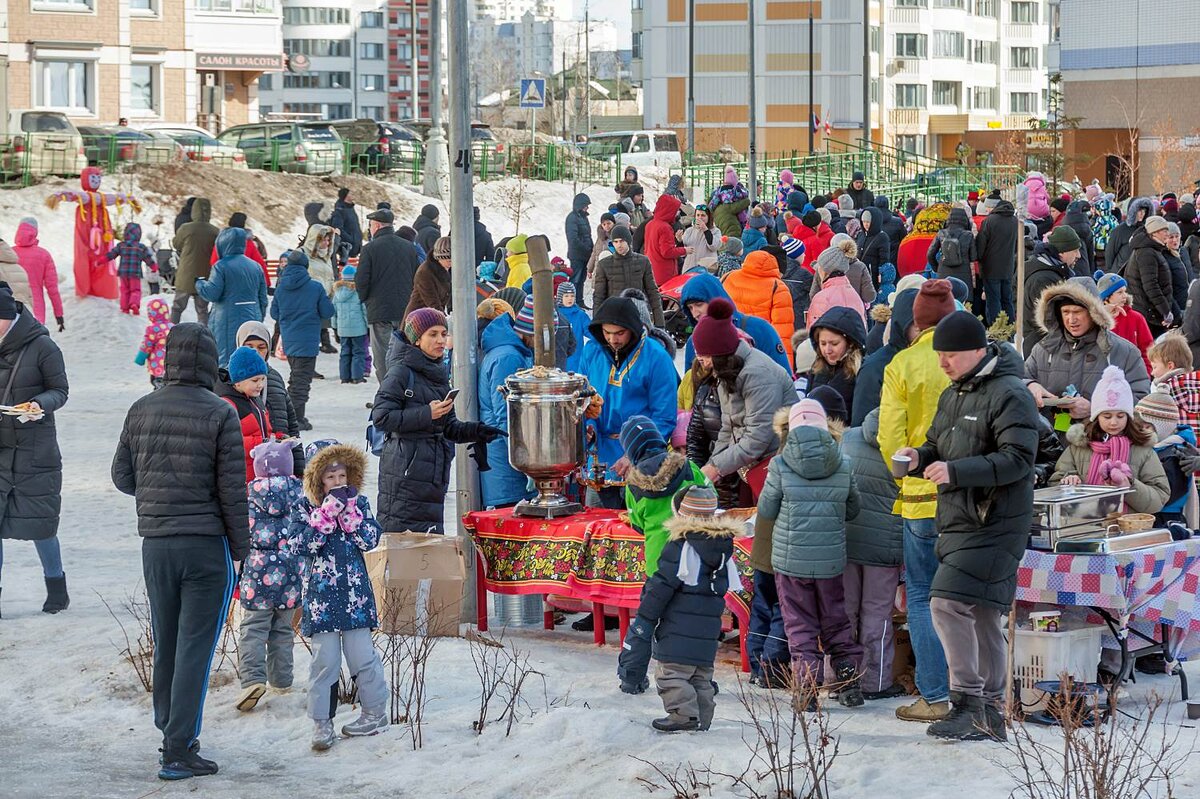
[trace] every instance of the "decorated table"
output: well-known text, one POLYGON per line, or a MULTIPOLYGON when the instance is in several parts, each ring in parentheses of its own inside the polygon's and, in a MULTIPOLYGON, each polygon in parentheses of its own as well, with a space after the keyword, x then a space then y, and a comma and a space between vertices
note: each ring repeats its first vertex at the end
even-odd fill
MULTIPOLYGON (((1121 680, 1127 678, 1133 667, 1133 655, 1160 650, 1170 663, 1200 653, 1200 604, 1196 601, 1200 588, 1200 539, 1193 538, 1143 549, 1106 554, 1059 554, 1028 549, 1017 572, 1017 602, 1040 603, 1091 608, 1108 626, 1112 637, 1105 637, 1105 646, 1119 648, 1122 654, 1121 680), (1132 651, 1129 643, 1130 635, 1148 644, 1132 651)), ((1187 684, 1182 669, 1176 667, 1175 672, 1180 678, 1183 698, 1187 698, 1187 684)))
MULTIPOLYGON (((623 521, 619 511, 592 508, 568 517, 549 519, 514 516, 512 508, 467 513, 463 521, 476 546, 478 628, 487 631, 487 592, 510 595, 561 595, 592 604, 597 621, 594 631, 596 644, 604 645, 603 606, 617 607, 620 624, 619 636, 623 641, 631 610, 637 610, 645 577, 642 534, 623 521)), ((740 624, 742 669, 750 670, 745 644, 754 574, 748 562, 752 538, 735 539, 738 566, 744 590, 727 592, 725 604, 740 624)), ((544 613, 544 628, 554 629, 552 610, 544 613)))

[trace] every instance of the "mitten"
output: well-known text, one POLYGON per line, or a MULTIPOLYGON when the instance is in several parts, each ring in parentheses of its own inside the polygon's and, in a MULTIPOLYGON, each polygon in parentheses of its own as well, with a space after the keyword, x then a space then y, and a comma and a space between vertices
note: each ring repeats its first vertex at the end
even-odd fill
POLYGON ((143 366, 147 362, 148 358, 148 353, 142 350, 139 350, 135 357, 134 361, 136 365, 143 366))
POLYGON ((321 507, 328 510, 331 514, 335 516, 340 513, 344 509, 346 502, 331 492, 327 495, 322 503, 321 507))
POLYGON ((59 332, 65 332, 65 322, 63 316, 56 316, 55 318, 57 323, 59 332))
POLYGON ((1128 464, 1122 463, 1112 463, 1109 476, 1109 480, 1114 486, 1121 487, 1125 487, 1130 485, 1132 481, 1132 472, 1128 464))
POLYGON ((350 501, 343 512, 338 517, 341 528, 345 533, 351 533, 357 530, 361 526, 364 517, 362 513, 359 509, 356 502, 350 501))
POLYGON ((326 498, 332 497, 337 499, 343 506, 351 504, 358 493, 353 487, 347 486, 339 486, 330 491, 326 498))
POLYGON ((329 535, 337 529, 337 515, 341 508, 335 510, 329 497, 321 506, 313 509, 308 516, 308 524, 323 535, 329 535))
POLYGON ((647 674, 651 653, 652 625, 646 620, 638 616, 629 626, 618 660, 617 674, 622 692, 633 694, 639 694, 645 691, 649 685, 647 674))

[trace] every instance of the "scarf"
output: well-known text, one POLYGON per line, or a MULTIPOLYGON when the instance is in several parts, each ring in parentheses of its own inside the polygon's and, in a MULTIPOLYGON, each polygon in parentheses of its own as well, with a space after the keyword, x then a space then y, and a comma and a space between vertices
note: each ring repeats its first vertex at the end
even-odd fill
POLYGON ((1131 446, 1128 437, 1121 435, 1114 435, 1103 441, 1094 441, 1089 443, 1093 454, 1089 467, 1087 478, 1084 482, 1088 485, 1108 485, 1108 470, 1102 471, 1103 465, 1121 464, 1128 466, 1131 446))

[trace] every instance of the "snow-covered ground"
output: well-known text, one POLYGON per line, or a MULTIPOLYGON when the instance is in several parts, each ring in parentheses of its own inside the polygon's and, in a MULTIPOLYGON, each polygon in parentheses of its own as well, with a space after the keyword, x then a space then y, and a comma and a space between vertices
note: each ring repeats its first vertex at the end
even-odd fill
MULTIPOLYGON (((655 773, 633 757, 664 764, 669 771, 686 762, 740 774, 748 761, 732 644, 724 646, 716 676, 722 688, 713 729, 705 734, 661 735, 648 726, 663 710, 653 691, 636 698, 617 689, 615 647, 596 648, 585 633, 509 630, 506 642, 529 653, 531 665, 546 676, 527 695, 532 709, 507 738, 498 726, 477 735, 472 731, 480 688, 465 639, 445 639, 437 645, 428 673, 429 699, 424 749, 413 751, 403 726, 368 739, 339 741, 330 753, 316 755, 308 749, 311 726, 304 712, 308 654, 296 645, 296 690, 286 696, 269 696, 249 715, 234 710, 238 689, 229 664, 213 677, 202 736, 205 754, 221 763, 220 774, 171 785, 155 779, 158 738, 149 700, 117 653, 120 631, 101 600, 117 609, 128 592, 139 590, 141 570, 133 501, 111 487, 109 467, 125 411, 148 387, 145 370, 132 364, 144 320, 120 316, 110 302, 67 298, 68 332, 54 335, 66 354, 72 397, 57 417, 65 471, 61 540, 73 605, 56 617, 40 613, 45 590, 32 544, 6 541, 0 645, 0 797, 124 797, 197 795, 224 799, 342 795, 420 797, 464 794, 480 797, 634 796, 646 789, 637 780, 655 773)), ((925 736, 922 726, 898 722, 892 712, 903 700, 888 700, 854 711, 831 707, 842 752, 831 773, 832 796, 909 798, 939 796, 1007 797, 1014 786, 996 761, 1013 761, 1002 747, 985 744, 945 745, 925 736)), ((315 382, 309 415, 316 429, 305 438, 330 437, 360 443, 375 383, 349 387, 330 379, 315 382)), ((570 186, 543 190, 554 242, 570 186)), ((15 208, 7 192, 0 195, 0 229, 8 231, 30 209, 47 221, 45 208, 15 208)), ((1169 728, 1183 724, 1178 747, 1194 748, 1196 733, 1178 700, 1169 707, 1169 728)), ((1176 696, 1177 681, 1140 676, 1134 698, 1153 689, 1176 696)), ((1188 765, 1175 794, 1188 797, 1200 781, 1200 765, 1188 765)), ((317 370, 336 379, 336 355, 321 355, 317 370)), ((712 778, 712 796, 736 796, 727 780, 712 778)), ((1200 684, 1200 669, 1188 666, 1193 685, 1200 684)), ((67 274, 66 247, 56 246, 67 274)), ((351 709, 342 708, 338 721, 351 718, 351 709)), ((1056 730, 1038 734, 1054 741, 1056 730)))

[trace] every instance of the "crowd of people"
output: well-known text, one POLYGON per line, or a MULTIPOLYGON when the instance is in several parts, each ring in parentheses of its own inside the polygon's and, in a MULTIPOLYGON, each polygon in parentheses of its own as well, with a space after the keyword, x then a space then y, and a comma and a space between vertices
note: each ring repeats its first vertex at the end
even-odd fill
MULTIPOLYGON (((1193 266, 1200 245, 1193 193, 1116 202, 1093 184, 1078 197, 1049 197, 1045 178, 1032 172, 1008 200, 997 190, 927 207, 910 198, 901 214, 859 174, 831 196, 813 196, 785 169, 770 201, 753 200, 732 167, 705 202, 693 202, 677 175, 650 207, 636 170, 629 167, 594 226, 591 195, 577 194, 565 219, 566 258, 552 257, 557 366, 584 374, 597 394, 585 414, 590 483, 574 485, 589 506, 622 509, 645 540, 646 588, 619 659, 620 690, 646 691, 650 659, 667 715, 653 722, 660 731, 707 730, 715 707, 714 668, 724 593, 739 584, 731 540, 741 528, 721 511, 755 506, 753 604, 747 637, 753 684, 767 690, 799 686, 803 712, 815 708, 820 685, 848 709, 908 693, 893 680, 893 604, 903 576, 918 695, 895 714, 949 740, 1004 740, 1005 653, 999 620, 1012 604, 1038 483, 1128 486, 1126 505, 1183 535, 1196 526, 1196 432, 1200 425, 1200 307, 1193 266), (1018 298, 1024 305, 1023 353, 1010 343, 1018 298), (1024 284, 1017 285, 1018 247, 1025 250, 1024 284)), ((336 688, 343 655, 357 683, 363 712, 341 734, 368 735, 387 727, 385 676, 368 634, 378 621, 362 558, 388 529, 442 533, 455 444, 465 444, 480 469, 482 505, 503 508, 533 496, 532 483, 509 463, 503 381, 533 364, 535 325, 528 233, 494 241, 476 213, 470 253, 455 253, 432 204, 405 228, 385 201, 367 214, 364 232, 351 191, 342 189, 328 219, 320 202, 305 207, 307 234, 281 257, 274 286, 266 252, 239 213, 218 231, 207 198, 189 198, 169 235, 156 217, 144 245, 140 225, 128 223, 108 257, 118 263, 121 311, 141 314, 141 280, 149 280, 148 324, 134 360, 147 369, 152 390, 129 409, 112 467, 114 485, 135 497, 155 636, 154 721, 163 734, 162 779, 216 773, 197 745, 210 653, 235 588, 242 607, 238 709, 292 686, 293 615, 313 644, 308 701, 315 750, 333 747, 336 688), (375 511, 365 495, 366 453, 330 439, 302 442, 320 352, 338 352, 341 383, 379 382, 370 410, 370 450, 380 457, 375 511), (449 378, 449 329, 453 269, 474 269, 477 290, 478 422, 459 419, 449 378), (173 304, 157 295, 160 280, 174 288, 173 304), (180 322, 190 299, 199 322, 180 322), (287 384, 270 359, 287 362, 287 384)), ((36 222, 24 220, 0 289, 0 404, 19 406, 28 417, 0 417, 8 486, 0 538, 35 539, 47 582, 46 612, 66 610, 69 601, 56 536, 62 473, 52 417, 68 398, 62 358, 42 322, 54 262, 37 244, 36 222)), ((575 629, 616 621, 585 617, 575 629)), ((61 331, 61 300, 49 295, 61 331)), ((1100 672, 1116 677, 1110 654, 1100 672)))

